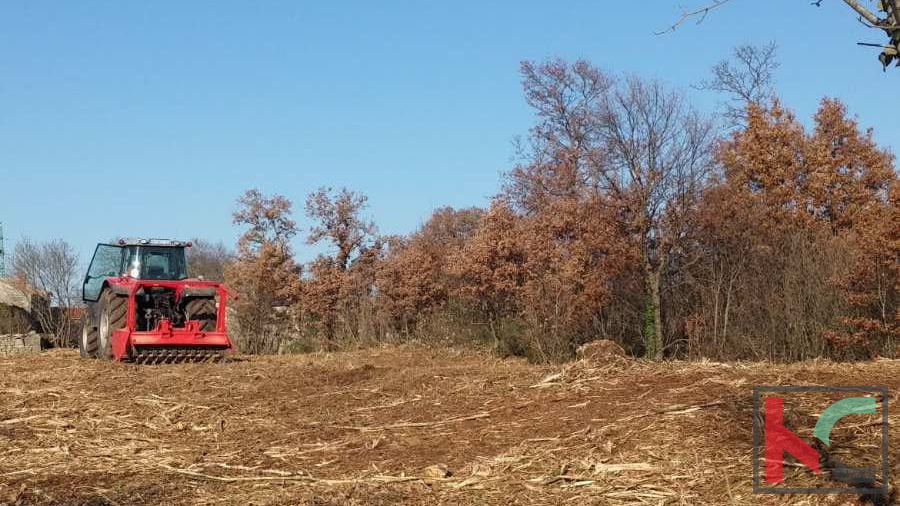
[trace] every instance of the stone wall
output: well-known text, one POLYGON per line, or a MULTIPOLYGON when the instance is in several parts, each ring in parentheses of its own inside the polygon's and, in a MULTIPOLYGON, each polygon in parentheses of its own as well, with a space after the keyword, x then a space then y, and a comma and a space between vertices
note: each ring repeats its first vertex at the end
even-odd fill
POLYGON ((28 334, 8 334, 0 335, 0 355, 18 355, 39 353, 41 350, 41 335, 33 332, 28 334))

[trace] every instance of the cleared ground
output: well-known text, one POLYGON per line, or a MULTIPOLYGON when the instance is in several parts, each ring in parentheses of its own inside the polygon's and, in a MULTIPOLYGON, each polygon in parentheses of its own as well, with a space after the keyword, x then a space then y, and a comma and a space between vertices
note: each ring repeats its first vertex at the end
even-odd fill
MULTIPOLYGON (((480 353, 409 347, 332 354, 250 358, 229 363, 144 366, 80 360, 75 352, 55 351, 32 357, 0 357, 0 505, 143 505, 232 504, 236 505, 455 504, 880 504, 853 496, 755 496, 751 494, 751 388, 755 385, 885 385, 900 393, 900 361, 879 361, 862 364, 807 363, 788 365, 624 361, 537 367, 518 360, 499 360, 480 353)), ((855 414, 850 426, 837 426, 833 440, 844 461, 852 463, 857 449, 878 444, 878 418, 855 414)), ((824 398, 793 404, 785 423, 802 435, 809 435, 824 398)), ((788 465, 785 472, 796 483, 822 483, 803 468, 788 465)))

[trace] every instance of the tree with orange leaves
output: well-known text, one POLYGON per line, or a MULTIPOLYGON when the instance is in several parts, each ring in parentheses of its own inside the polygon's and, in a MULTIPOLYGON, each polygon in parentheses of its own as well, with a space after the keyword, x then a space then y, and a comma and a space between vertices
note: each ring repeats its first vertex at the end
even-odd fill
POLYGON ((225 273, 226 282, 239 295, 233 303, 239 335, 238 344, 243 351, 254 353, 271 353, 277 351, 292 321, 285 310, 279 311, 275 308, 286 309, 297 300, 300 284, 301 267, 295 263, 289 241, 297 232, 296 225, 291 219, 291 202, 281 195, 265 196, 256 189, 245 192, 238 201, 239 208, 233 214, 233 223, 248 227, 238 241, 237 260, 229 264, 225 273))
POLYGON ((435 210, 427 221, 416 231, 407 238, 395 237, 387 241, 388 248, 384 258, 379 264, 377 276, 379 304, 398 329, 407 334, 413 331, 418 320, 447 304, 454 286, 454 281, 447 271, 448 257, 466 243, 477 230, 483 214, 482 210, 474 207, 459 209, 446 206, 435 210))
POLYGON ((324 240, 330 243, 337 251, 334 259, 337 267, 342 270, 346 270, 355 254, 359 252, 376 233, 376 228, 373 222, 364 219, 359 215, 366 206, 367 196, 354 192, 345 188, 335 194, 331 188, 322 187, 309 195, 306 202, 306 215, 316 223, 310 230, 307 240, 307 244, 315 244, 324 240))
POLYGON ((520 317, 526 324, 526 346, 531 357, 542 361, 555 360, 572 356, 576 347, 586 341, 599 337, 606 337, 605 310, 612 302, 616 282, 639 260, 634 241, 622 231, 611 208, 589 200, 557 199, 538 212, 520 219, 520 240, 525 253, 523 265, 524 281, 518 289, 516 299, 520 317))
POLYGON ((321 255, 309 266, 310 277, 304 281, 304 313, 313 317, 330 348, 336 343, 340 324, 342 334, 358 339, 360 333, 359 320, 353 315, 361 306, 360 302, 368 295, 374 282, 375 260, 380 245, 374 244, 376 229, 373 223, 362 218, 361 213, 366 206, 367 199, 365 195, 346 189, 335 193, 332 189, 323 187, 309 195, 306 202, 306 214, 314 223, 307 237, 307 243, 312 245, 326 240, 336 251, 333 255, 321 255))
MULTIPOLYGON (((862 132, 838 100, 824 99, 814 119, 814 129, 809 132, 776 100, 768 107, 750 105, 747 126, 735 132, 732 139, 722 144, 719 155, 723 168, 723 180, 704 201, 708 212, 705 261, 715 258, 727 259, 727 285, 724 298, 712 298, 721 309, 712 310, 712 327, 724 329, 713 333, 721 340, 729 330, 745 334, 743 342, 753 342, 771 358, 804 358, 828 353, 834 356, 865 356, 883 348, 895 324, 897 270, 891 267, 890 239, 896 205, 889 197, 897 183, 892 154, 874 144, 871 131, 862 132)), ((716 291, 726 286, 717 282, 716 291)))
POLYGON ((518 227, 518 218, 510 207, 501 201, 495 201, 481 220, 481 225, 472 237, 458 250, 450 255, 447 261, 447 271, 458 279, 454 292, 458 296, 476 303, 487 320, 494 343, 495 350, 501 346, 497 326, 499 318, 515 313, 515 298, 518 290, 524 282, 524 264, 525 252, 521 243, 521 233, 518 227))

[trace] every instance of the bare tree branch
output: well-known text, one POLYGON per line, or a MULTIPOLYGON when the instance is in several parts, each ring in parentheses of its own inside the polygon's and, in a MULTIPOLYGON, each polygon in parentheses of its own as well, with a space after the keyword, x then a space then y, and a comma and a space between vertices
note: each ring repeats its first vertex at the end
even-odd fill
MULTIPOLYGON (((878 0, 878 9, 884 13, 885 17, 881 18, 862 4, 859 0, 841 0, 850 7, 860 16, 859 21, 868 27, 883 30, 889 38, 889 43, 882 46, 883 51, 879 56, 879 60, 885 69, 895 60, 900 58, 900 0, 878 0)), ((672 26, 665 30, 654 32, 657 36, 673 31, 688 19, 699 16, 698 24, 702 22, 710 11, 727 3, 732 0, 715 0, 711 5, 692 11, 684 11, 681 16, 672 26)), ((814 0, 811 5, 820 6, 823 0, 814 0)))
POLYGON ((856 0, 842 0, 852 8, 871 24, 874 25, 879 25, 882 21, 873 13, 867 9, 861 4, 856 0))
MULTIPOLYGON (((900 20, 896 19, 896 12, 900 11, 900 1, 896 0, 883 0, 881 9, 888 15, 885 19, 880 18, 874 13, 861 4, 858 0, 842 0, 862 17, 866 21, 865 26, 873 28, 888 30, 888 31, 900 28, 900 20)), ((670 27, 662 31, 654 32, 657 36, 673 31, 687 20, 693 17, 700 16, 698 24, 703 21, 710 11, 731 1, 732 0, 715 0, 713 3, 704 7, 690 12, 686 11, 682 13, 681 17, 670 27)), ((821 6, 821 0, 813 1, 811 5, 821 6)))
POLYGON ((201 277, 211 280, 224 281, 226 268, 230 264, 236 259, 236 254, 221 242, 213 242, 196 237, 192 239, 192 246, 186 252, 189 274, 193 277, 201 277))
POLYGON ((691 12, 686 11, 682 13, 681 17, 670 27, 662 31, 654 32, 657 35, 661 35, 673 31, 684 22, 689 19, 696 16, 702 16, 698 23, 702 22, 711 10, 712 10, 731 1, 732 0, 716 0, 713 4, 691 12))
POLYGON ((760 104, 765 102, 774 95, 774 73, 779 66, 777 59, 777 46, 775 41, 765 45, 757 46, 747 44, 735 47, 733 51, 732 59, 719 61, 712 69, 712 78, 703 80, 693 88, 704 91, 713 91, 728 96, 728 102, 721 103, 723 116, 731 127, 742 125, 746 119, 747 105, 753 103, 760 104))
MULTIPOLYGON (((867 26, 880 29, 895 29, 898 27, 886 25, 889 20, 880 18, 856 0, 842 0, 868 22, 867 26)), ((732 0, 717 0, 711 4, 699 9, 690 12, 686 11, 682 13, 681 17, 670 27, 662 31, 654 32, 657 36, 673 31, 680 25, 692 17, 700 16, 702 18, 698 22, 698 24, 703 21, 710 11, 731 1, 732 0)), ((820 6, 822 0, 819 0, 812 3, 812 5, 820 6)), ((894 0, 885 0, 889 2, 894 0)), ((888 3, 884 5, 892 5, 888 3)))

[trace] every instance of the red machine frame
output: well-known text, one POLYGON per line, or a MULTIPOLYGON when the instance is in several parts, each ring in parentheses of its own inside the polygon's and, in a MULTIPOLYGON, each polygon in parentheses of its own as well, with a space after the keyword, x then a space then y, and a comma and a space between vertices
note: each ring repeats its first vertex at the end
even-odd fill
POLYGON ((132 351, 138 348, 154 349, 159 348, 212 349, 226 351, 233 350, 233 344, 227 333, 226 324, 226 303, 229 293, 226 287, 218 282, 195 279, 173 280, 146 280, 127 277, 107 277, 104 284, 120 296, 128 293, 126 327, 111 331, 111 349, 114 360, 123 361, 132 358, 132 351), (172 327, 169 320, 165 318, 161 319, 152 331, 136 331, 136 292, 142 287, 162 287, 175 289, 176 300, 181 300, 183 293, 186 289, 205 288, 212 288, 216 290, 216 328, 212 331, 202 331, 197 320, 186 320, 184 327, 172 327))

